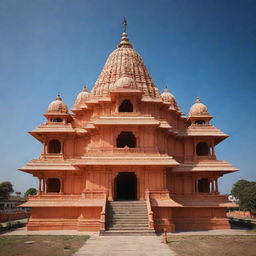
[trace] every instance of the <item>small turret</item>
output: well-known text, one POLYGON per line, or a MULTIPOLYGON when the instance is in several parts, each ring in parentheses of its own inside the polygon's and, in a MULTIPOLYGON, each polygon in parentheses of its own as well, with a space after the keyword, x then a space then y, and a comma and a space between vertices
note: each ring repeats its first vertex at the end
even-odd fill
POLYGON ((191 106, 190 111, 188 116, 188 120, 191 121, 192 124, 196 124, 200 125, 209 124, 209 122, 212 118, 212 117, 209 113, 207 107, 200 101, 199 97, 197 97, 195 103, 191 106))

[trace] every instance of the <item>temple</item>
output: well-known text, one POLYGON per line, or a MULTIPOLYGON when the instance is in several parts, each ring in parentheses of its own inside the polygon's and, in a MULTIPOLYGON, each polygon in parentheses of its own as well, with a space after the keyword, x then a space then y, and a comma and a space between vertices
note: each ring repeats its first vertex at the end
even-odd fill
POLYGON ((216 159, 215 146, 229 137, 210 123, 212 118, 206 106, 197 98, 186 117, 178 106, 175 98, 167 89, 161 94, 151 78, 140 55, 134 50, 126 32, 126 20, 121 40, 117 47, 109 56, 91 92, 84 86, 75 101, 71 114, 59 94, 48 107, 48 111, 44 115, 47 120, 29 133, 42 143, 42 152, 38 159, 34 159, 19 170, 39 178, 38 195, 31 196, 23 206, 32 208, 31 217, 27 226, 28 230, 69 229, 84 231, 116 232, 120 230, 150 232, 160 231, 222 229, 230 227, 225 213, 227 208, 232 206, 225 195, 220 195, 218 185, 219 177, 238 170, 226 161, 216 159))

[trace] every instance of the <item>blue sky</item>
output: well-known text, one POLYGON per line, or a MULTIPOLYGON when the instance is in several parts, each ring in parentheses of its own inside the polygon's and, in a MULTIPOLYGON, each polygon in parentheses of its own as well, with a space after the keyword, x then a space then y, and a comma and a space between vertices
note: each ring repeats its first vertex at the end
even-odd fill
POLYGON ((30 175, 16 170, 33 158, 37 158, 42 150, 41 144, 27 133, 45 120, 42 114, 46 112, 48 104, 53 100, 58 91, 70 109, 85 82, 90 90, 97 78, 108 56, 116 47, 120 40, 123 16, 127 16, 128 24, 127 31, 134 48, 140 53, 157 87, 162 91, 166 84, 175 96, 182 111, 187 114, 197 95, 207 106, 209 111, 214 117, 212 124, 231 136, 216 147, 218 159, 227 160, 242 171, 227 175, 220 179, 220 188, 223 193, 228 193, 233 183, 240 179, 256 180, 256 171, 254 164, 256 149, 255 129, 256 125, 256 9, 256 1, 242 0, 169 0, 147 1, 87 0, 0 0, 0 106, 2 119, 0 129, 0 155, 1 162, 0 181, 9 180, 13 183, 16 191, 23 191, 32 186, 37 186, 37 180, 30 175))

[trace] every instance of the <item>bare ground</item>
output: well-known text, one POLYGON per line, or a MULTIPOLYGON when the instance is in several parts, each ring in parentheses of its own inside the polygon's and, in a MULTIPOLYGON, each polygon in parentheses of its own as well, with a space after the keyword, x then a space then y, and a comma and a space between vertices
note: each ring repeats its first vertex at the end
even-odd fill
POLYGON ((252 235, 240 236, 236 236, 220 235, 216 236, 212 235, 210 236, 204 235, 196 236, 198 235, 188 236, 170 236, 168 241, 169 241, 168 245, 175 253, 176 251, 177 256, 200 256, 204 255, 211 256, 256 256, 256 236, 252 231, 252 235))
POLYGON ((13 236, 0 236, 0 256, 70 256, 80 248, 89 237, 90 236, 85 236, 57 235, 59 236, 52 235, 48 236, 44 235, 15 235, 13 236), (30 243, 23 243, 28 242, 30 243))

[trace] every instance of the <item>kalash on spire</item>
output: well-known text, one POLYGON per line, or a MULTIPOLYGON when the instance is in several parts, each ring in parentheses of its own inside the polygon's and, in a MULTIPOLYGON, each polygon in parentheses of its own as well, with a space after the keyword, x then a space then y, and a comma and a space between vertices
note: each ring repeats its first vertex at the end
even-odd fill
POLYGON ((193 230, 229 228, 229 223, 226 217, 226 208, 235 205, 229 202, 227 196, 220 195, 218 185, 219 177, 238 170, 226 161, 217 160, 214 147, 229 136, 210 124, 212 118, 206 106, 198 100, 193 104, 187 117, 183 116, 172 93, 166 88, 161 95, 149 74, 140 55, 133 49, 126 32, 127 22, 124 17, 122 38, 117 48, 109 56, 91 92, 87 91, 86 86, 78 94, 71 114, 59 95, 50 105, 45 115, 47 121, 29 133, 42 143, 42 152, 38 158, 31 161, 20 170, 38 178, 38 194, 30 197, 23 207, 32 207, 31 216, 27 226, 28 230, 71 229, 82 231, 99 231, 106 234, 134 233, 139 234, 151 233, 157 231, 193 230))

